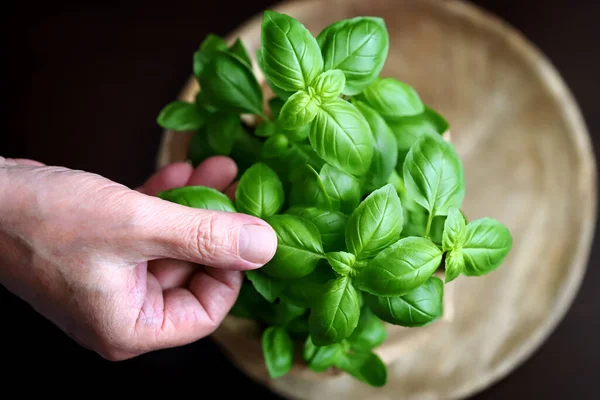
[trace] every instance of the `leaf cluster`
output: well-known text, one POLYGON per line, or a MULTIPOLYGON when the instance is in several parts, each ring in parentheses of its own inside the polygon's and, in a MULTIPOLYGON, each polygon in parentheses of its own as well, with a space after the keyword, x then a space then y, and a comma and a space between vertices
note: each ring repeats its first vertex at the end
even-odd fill
POLYGON ((234 202, 220 192, 204 187, 182 187, 160 193, 160 197, 183 205, 252 215, 267 221, 277 233, 278 247, 273 259, 259 270, 247 272, 240 294, 231 314, 255 320, 263 326, 262 343, 267 370, 274 379, 289 372, 300 347, 303 361, 316 373, 335 367, 372 386, 383 386, 387 379, 386 367, 374 350, 387 339, 386 324, 415 328, 429 325, 443 316, 444 286, 462 274, 466 277, 486 275, 500 266, 513 246, 510 231, 496 219, 484 218, 468 222, 461 210, 466 188, 462 163, 454 147, 441 136, 450 128, 446 118, 423 101, 414 87, 393 77, 381 75, 389 49, 389 37, 383 18, 357 17, 332 23, 315 36, 294 17, 266 10, 262 22, 261 45, 255 58, 273 95, 267 99, 256 78, 248 51, 239 39, 229 47, 221 37, 208 35, 193 56, 193 70, 200 87, 194 102, 173 101, 158 115, 158 123, 166 129, 195 132, 189 146, 189 158, 196 164, 215 154, 232 156, 241 169, 234 202), (254 116, 258 122, 252 125, 244 123, 244 115, 254 116), (443 280, 433 274, 444 270, 443 280))

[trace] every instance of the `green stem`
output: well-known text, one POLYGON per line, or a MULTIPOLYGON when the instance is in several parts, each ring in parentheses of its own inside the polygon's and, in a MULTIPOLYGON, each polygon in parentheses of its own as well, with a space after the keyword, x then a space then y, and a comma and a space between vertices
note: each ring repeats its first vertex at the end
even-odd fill
POLYGON ((431 228, 433 217, 433 212, 430 212, 428 216, 427 224, 425 230, 424 236, 429 239, 429 235, 431 228))

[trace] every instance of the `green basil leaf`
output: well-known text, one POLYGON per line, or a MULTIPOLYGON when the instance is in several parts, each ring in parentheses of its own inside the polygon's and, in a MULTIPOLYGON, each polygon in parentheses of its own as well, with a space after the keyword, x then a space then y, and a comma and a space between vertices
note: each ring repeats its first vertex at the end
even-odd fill
POLYGON ((260 47, 256 52, 257 63, 260 69, 263 73, 265 80, 271 90, 272 90, 276 97, 284 101, 288 99, 291 95, 295 93, 295 91, 287 91, 283 90, 275 85, 265 71, 265 67, 262 55, 262 51, 260 47))
MULTIPOLYGON (((405 116, 397 119, 393 119, 386 121, 392 129, 397 135, 399 141, 401 136, 415 137, 416 138, 425 133, 429 133, 441 135, 449 129, 449 125, 446 119, 437 112, 428 106, 425 106, 424 111, 420 114, 409 116, 405 116)), ((408 142, 406 148, 410 148, 411 144, 408 142)))
POLYGON ((368 295, 364 296, 367 304, 380 319, 391 324, 407 327, 420 327, 425 326, 439 319, 443 314, 443 303, 444 285, 441 279, 435 277, 431 277, 422 284, 403 296, 389 297, 383 297, 368 295))
MULTIPOLYGON (((307 124, 298 128, 292 129, 283 129, 283 133, 292 141, 301 144, 302 142, 306 142, 309 134, 311 125, 307 124)), ((310 148, 310 144, 306 143, 310 149, 313 154, 315 151, 310 148)))
POLYGON ((252 283, 257 292, 258 292, 268 301, 272 303, 276 300, 284 289, 287 283, 288 282, 272 278, 264 274, 259 270, 249 270, 245 272, 246 276, 252 283))
POLYGON ((322 159, 318 156, 309 144, 289 142, 288 148, 286 152, 277 157, 279 166, 283 170, 282 174, 291 182, 297 182, 306 178, 306 170, 305 165, 308 164, 316 170, 320 170, 324 163, 322 159))
POLYGON ((231 152, 236 141, 240 134, 242 129, 241 122, 239 115, 230 114, 219 112, 215 112, 208 117, 206 125, 206 128, 208 143, 217 155, 229 155, 231 152))
MULTIPOLYGON (((289 177, 293 181, 298 179, 302 177, 301 170, 298 166, 300 165, 300 160, 303 160, 302 163, 307 164, 317 171, 321 169, 325 162, 320 158, 309 143, 295 143, 295 146, 292 146, 292 150, 298 153, 298 158, 295 163, 294 169, 296 169, 296 174, 289 177)), ((292 160, 293 158, 296 156, 292 156, 292 160)))
POLYGON ((200 45, 198 50, 227 50, 227 45, 225 41, 222 37, 217 35, 213 33, 209 33, 204 39, 200 45))
POLYGON ((202 91, 198 91, 196 95, 195 96, 194 105, 201 110, 201 112, 210 114, 216 112, 217 110, 210 102, 206 97, 206 94, 202 91))
POLYGON ((432 219, 430 230, 428 235, 426 235, 426 231, 428 220, 428 211, 417 205, 419 209, 409 209, 405 214, 405 222, 401 236, 402 237, 419 236, 424 237, 428 236, 431 241, 440 247, 442 246, 442 241, 444 225, 447 217, 445 216, 437 216, 432 219))
POLYGON ((359 303, 359 309, 362 309, 364 305, 364 299, 363 292, 362 292, 359 290, 357 290, 358 297, 359 303))
POLYGON ((304 178, 295 182, 291 189, 289 202, 291 206, 302 206, 309 207, 314 206, 326 210, 332 210, 332 204, 329 198, 318 173, 309 165, 307 164, 301 167, 304 171, 304 178))
POLYGON ((321 209, 316 207, 304 207, 294 206, 287 210, 285 214, 297 215, 312 222, 318 228, 323 244, 323 248, 325 252, 339 251, 345 248, 345 230, 348 219, 347 216, 339 212, 321 209))
POLYGON ((309 335, 305 342, 303 350, 303 357, 310 369, 316 372, 323 372, 334 365, 343 354, 343 346, 339 343, 335 343, 330 345, 320 346, 316 346, 309 335))
POLYGON ((342 93, 349 96, 358 94, 378 77, 382 70, 389 51, 389 36, 383 19, 376 17, 357 17, 337 22, 323 31, 317 38, 323 54, 325 70, 337 69, 342 70, 346 78, 345 87, 342 93))
POLYGON ((257 162, 261 160, 261 153, 264 142, 252 135, 243 128, 242 127, 229 157, 236 161, 238 167, 238 171, 235 179, 238 180, 245 171, 257 162))
POLYGON ((312 122, 309 136, 309 140, 316 153, 326 162, 352 175, 361 176, 367 172, 370 166, 373 154, 374 140, 368 123, 359 111, 350 103, 340 98, 336 98, 326 103, 321 104, 316 117, 312 122))
POLYGON ((325 254, 326 258, 334 271, 341 276, 348 276, 353 274, 353 269, 356 259, 353 254, 342 251, 335 252, 330 252, 325 254))
POLYGON ((406 211, 405 214, 404 225, 401 237, 419 236, 426 237, 425 232, 428 219, 428 211, 419 206, 419 209, 411 209, 405 206, 405 202, 402 202, 403 206, 406 211))
POLYGON ((315 94, 322 101, 329 101, 339 96, 345 86, 345 77, 344 72, 338 69, 331 69, 320 74, 317 78, 313 86, 315 94))
POLYGON ((342 276, 328 282, 324 295, 316 301, 311 311, 309 318, 309 328, 310 334, 315 345, 320 346, 336 343, 349 337, 355 329, 359 319, 360 312, 359 295, 357 291, 354 287, 349 277, 342 276))
POLYGON ((303 315, 299 317, 292 320, 287 326, 288 332, 294 336, 306 337, 309 331, 308 328, 308 317, 303 315))
POLYGON ((165 106, 160 112, 157 118, 157 122, 162 128, 177 131, 191 131, 200 129, 204 126, 206 119, 206 114, 197 108, 194 104, 181 101, 173 101, 165 106))
POLYGON ((448 122, 439 114, 434 110, 426 105, 424 112, 414 116, 408 116, 400 118, 396 120, 390 120, 386 122, 396 137, 398 148, 398 155, 397 170, 402 174, 402 165, 410 149, 419 138, 425 134, 440 135, 446 132, 449 127, 448 122))
POLYGON ((363 115, 369 124, 373 135, 375 144, 372 161, 368 172, 365 178, 365 187, 368 192, 378 189, 387 183, 396 166, 398 157, 398 145, 395 136, 383 118, 374 109, 362 102, 356 101, 354 104, 363 115))
POLYGON ((352 334, 348 339, 352 349, 359 351, 369 351, 381 345, 387 338, 387 331, 383 323, 373 312, 369 307, 362 307, 358 325, 352 334))
POLYGON ((280 300, 273 305, 274 313, 274 317, 270 324, 275 325, 282 326, 287 328, 291 322, 298 318, 302 316, 306 313, 306 308, 297 306, 287 302, 280 300))
POLYGON ((444 224, 444 227, 442 237, 442 251, 448 251, 457 248, 458 246, 462 246, 466 232, 466 222, 463 215, 459 209, 455 207, 448 208, 448 214, 444 224))
POLYGON ((201 162, 210 157, 215 155, 215 153, 208 143, 208 140, 206 130, 203 128, 194 133, 191 138, 189 144, 187 154, 188 159, 191 161, 194 167, 198 166, 201 162))
POLYGON ((270 224, 276 233, 278 241, 276 253, 272 259, 260 269, 266 274, 271 277, 283 279, 297 279, 309 275, 315 268, 318 261, 324 257, 321 238, 318 230, 314 224, 307 220, 298 216, 283 214, 281 215, 273 215, 265 219, 268 224, 270 224))
POLYGON ((432 241, 419 237, 408 237, 400 240, 383 250, 363 268, 358 269, 353 281, 356 288, 377 296, 398 296, 406 294, 422 284, 437 270, 440 265, 443 253, 432 241))
POLYGON ((287 99, 283 99, 278 97, 273 97, 275 98, 270 99, 268 103, 269 104, 269 108, 271 111, 272 116, 274 120, 278 120, 280 113, 281 110, 287 99))
POLYGON ((213 188, 202 186, 186 186, 166 190, 159 193, 158 197, 164 200, 190 207, 218 211, 233 212, 237 211, 232 201, 224 194, 213 188))
POLYGON ((438 133, 427 130, 413 129, 408 125, 404 125, 404 122, 389 121, 388 125, 394 134, 395 135, 398 147, 398 158, 396 166, 397 171, 402 174, 403 169, 403 164, 410 149, 420 137, 426 134, 436 134, 438 133))
POLYGON ((218 52, 211 55, 211 59, 200 76, 199 83, 206 97, 210 103, 224 112, 228 112, 237 114, 248 113, 263 115, 263 95, 259 84, 251 69, 236 57, 228 53, 218 52))
POLYGON ((385 385, 387 381, 387 368, 378 355, 370 351, 366 352, 350 352, 345 354, 339 358, 335 365, 336 367, 354 377, 360 381, 374 387, 381 387, 385 385))
POLYGON ((465 264, 463 255, 462 250, 458 249, 453 249, 446 253, 445 262, 445 283, 449 283, 458 277, 464 270, 465 264))
POLYGON ((438 136, 425 135, 418 139, 409 152, 403 166, 404 181, 408 195, 433 215, 446 215, 450 207, 461 207, 465 194, 465 178, 462 163, 454 147, 438 136))
POLYGON ((435 216, 432 221, 429 235, 431 240, 438 246, 442 246, 443 236, 443 231, 445 223, 447 216, 435 216))
POLYGON ((446 216, 439 216, 433 217, 428 235, 425 234, 428 222, 429 215, 428 211, 413 201, 405 195, 401 195, 401 200, 405 213, 404 222, 404 226, 401 237, 416 236, 428 237, 428 238, 441 247, 443 230, 446 216))
POLYGON ((266 366, 270 377, 274 379, 283 376, 289 372, 293 364, 295 348, 294 343, 285 328, 278 326, 270 326, 263 332, 262 341, 262 348, 266 366))
POLYGON ((479 276, 484 275, 496 269, 502 264, 512 248, 512 237, 510 231, 501 223, 494 219, 486 217, 469 223, 466 228, 466 234, 462 248, 462 252, 464 259, 464 269, 463 273, 467 276, 479 276))
POLYGON ((352 19, 351 18, 345 19, 334 22, 327 26, 317 35, 316 39, 319 46, 322 49, 327 41, 330 40, 333 35, 343 26, 351 23, 352 19))
POLYGON ((316 116, 318 109, 318 105, 315 99, 309 95, 306 91, 300 90, 294 94, 286 101, 281 110, 278 121, 281 126, 287 129, 294 129, 299 128, 313 121, 316 116))
POLYGON ((263 219, 279 212, 284 203, 284 191, 282 183, 276 173, 264 163, 258 162, 244 172, 236 188, 235 203, 239 212, 258 217, 263 219))
POLYGON ((354 254, 358 260, 371 258, 388 246, 399 240, 403 225, 403 212, 399 197, 392 184, 387 184, 381 188, 374 191, 366 197, 350 216, 346 227, 345 240, 348 251, 354 254))
POLYGON ((398 172, 394 170, 391 174, 389 178, 387 183, 392 184, 396 190, 403 204, 403 208, 407 209, 406 208, 406 206, 402 200, 402 196, 405 195, 405 190, 404 183, 402 178, 398 173, 398 172))
POLYGON ((193 69, 195 78, 199 78, 205 67, 209 62, 214 52, 224 51, 228 50, 227 44, 223 38, 217 35, 211 33, 207 35, 193 55, 193 69))
POLYGON ((244 280, 243 282, 237 299, 230 311, 231 314, 240 318, 255 319, 259 319, 261 316, 261 312, 270 306, 270 305, 260 293, 255 289, 253 284, 248 280, 244 280))
POLYGON ((361 200, 361 185, 359 180, 355 177, 329 164, 324 164, 321 169, 319 175, 332 205, 332 209, 336 211, 340 211, 345 214, 351 214, 359 204, 361 200))
POLYGON ((323 70, 323 59, 316 40, 309 30, 299 21, 288 15, 268 10, 264 12, 261 32, 262 56, 265 75, 269 76, 273 84, 283 90, 294 91, 306 89, 323 70))
POLYGON ((416 90, 411 86, 394 78, 388 77, 379 77, 367 87, 355 98, 368 104, 386 120, 393 120, 408 116, 424 113, 425 107, 416 90))
POLYGON ((289 149, 289 140, 284 134, 276 133, 268 138, 264 143, 262 153, 265 158, 278 158, 284 156, 289 149))
POLYGON ((254 131, 254 134, 259 137, 269 137, 278 132, 278 128, 277 124, 270 121, 266 121, 257 125, 254 131))
POLYGON ((425 105, 425 109, 421 116, 422 124, 425 124, 429 126, 436 132, 441 135, 442 134, 449 130, 449 122, 436 110, 429 106, 425 105))
POLYGON ((420 212, 427 216, 427 211, 412 199, 408 194, 402 174, 402 172, 398 173, 396 170, 397 177, 395 180, 394 184, 398 192, 404 209, 407 210, 420 212))
POLYGON ((317 299, 324 295, 328 282, 336 277, 333 271, 324 259, 317 266, 313 272, 302 278, 294 280, 291 284, 287 286, 281 295, 281 299, 288 303, 300 307, 311 308, 317 299))
POLYGON ((244 44, 239 37, 230 48, 229 51, 233 54, 237 56, 241 60, 249 67, 251 67, 252 63, 248 52, 244 44))

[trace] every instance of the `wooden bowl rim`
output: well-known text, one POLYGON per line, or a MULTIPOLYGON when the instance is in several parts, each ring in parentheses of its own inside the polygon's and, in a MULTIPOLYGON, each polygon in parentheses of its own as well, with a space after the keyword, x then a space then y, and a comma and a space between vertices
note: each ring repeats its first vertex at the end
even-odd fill
MULTIPOLYGON (((583 215, 588 215, 588 220, 583 222, 578 243, 570 264, 568 278, 562 284, 555 299, 552 311, 545 320, 532 330, 529 338, 523 341, 519 349, 499 363, 493 371, 474 380, 457 391, 448 394, 451 399, 464 399, 482 391, 507 375, 527 360, 546 340, 564 318, 580 288, 587 269, 596 227, 597 211, 597 163, 588 129, 577 101, 558 70, 544 53, 517 29, 499 17, 477 5, 461 0, 411 0, 421 2, 437 8, 456 18, 465 20, 490 33, 495 36, 503 37, 507 45, 534 71, 537 78, 559 110, 561 119, 567 127, 567 133, 576 150, 581 167, 578 172, 582 178, 581 185, 588 188, 591 194, 584 198, 580 205, 584 210, 583 215)), ((322 2, 318 0, 287 0, 275 4, 268 9, 293 15, 298 7, 302 8, 322 2)), ((161 138, 156 164, 158 168, 170 162, 169 151, 169 136, 174 133, 165 130, 161 138)), ((224 38, 230 43, 252 26, 260 22, 263 12, 258 12, 224 38)), ((197 86, 194 77, 191 75, 177 98, 183 100, 192 98, 197 86)), ((358 0, 335 0, 339 2, 353 2, 358 0)), ((270 387, 274 392, 279 392, 278 388, 270 387)), ((288 396, 287 392, 278 394, 288 396)))

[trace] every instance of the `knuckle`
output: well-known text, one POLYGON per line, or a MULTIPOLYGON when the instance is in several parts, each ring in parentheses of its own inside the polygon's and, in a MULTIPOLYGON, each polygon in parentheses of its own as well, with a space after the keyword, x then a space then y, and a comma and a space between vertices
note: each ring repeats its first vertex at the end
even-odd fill
POLYGON ((138 193, 109 183, 101 186, 97 189, 99 194, 97 198, 102 200, 100 206, 110 210, 116 209, 120 210, 119 216, 119 220, 127 225, 134 227, 136 222, 143 220, 146 214, 144 199, 138 193))
POLYGON ((198 252, 202 258, 211 259, 215 258, 215 249, 214 230, 216 226, 215 217, 211 214, 201 217, 199 223, 197 224, 194 243, 198 252))
POLYGON ((212 213, 206 213, 198 218, 195 230, 193 233, 194 237, 190 242, 195 246, 195 250, 202 259, 210 262, 215 261, 220 258, 233 252, 232 243, 234 243, 232 232, 228 228, 224 222, 219 220, 218 216, 212 213))
POLYGON ((158 338, 160 334, 161 327, 166 323, 164 313, 162 309, 158 309, 154 307, 150 306, 148 307, 142 307, 136 321, 135 322, 132 337, 134 338, 134 342, 138 344, 143 343, 144 346, 154 348, 155 344, 158 343, 158 338))
POLYGON ((109 223, 116 237, 119 241, 145 241, 149 239, 151 234, 155 234, 147 227, 154 226, 154 221, 161 219, 160 211, 151 206, 145 197, 134 191, 117 189, 111 192, 105 204, 113 209, 118 209, 120 213, 110 213, 107 215, 115 215, 114 219, 109 223))

